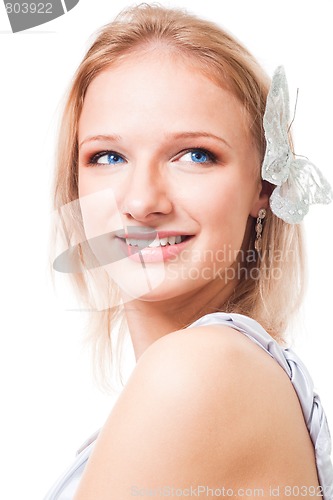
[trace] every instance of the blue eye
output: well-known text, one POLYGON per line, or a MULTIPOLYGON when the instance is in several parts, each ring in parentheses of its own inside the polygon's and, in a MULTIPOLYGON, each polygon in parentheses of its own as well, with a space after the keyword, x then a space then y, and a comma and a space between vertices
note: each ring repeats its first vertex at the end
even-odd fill
POLYGON ((90 163, 92 164, 109 165, 117 165, 125 162, 124 158, 115 152, 110 151, 108 152, 102 152, 97 154, 93 156, 90 163))
POLYGON ((201 149, 194 149, 187 152, 180 157, 180 161, 184 161, 191 162, 199 164, 205 164, 214 163, 215 159, 214 155, 205 150, 201 149))
POLYGON ((191 157, 192 161, 199 163, 204 163, 208 161, 208 156, 205 152, 201 151, 193 151, 195 152, 191 152, 191 157))
POLYGON ((97 163, 98 163, 119 164, 124 162, 124 159, 119 155, 115 153, 110 152, 110 153, 104 155, 99 157, 97 161, 97 163), (102 161, 103 157, 107 159, 107 161, 102 161))

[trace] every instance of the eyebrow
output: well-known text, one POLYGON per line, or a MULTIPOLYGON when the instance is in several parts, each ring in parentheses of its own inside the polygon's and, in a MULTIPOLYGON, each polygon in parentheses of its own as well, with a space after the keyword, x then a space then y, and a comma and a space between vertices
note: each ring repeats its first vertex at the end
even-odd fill
MULTIPOLYGON (((203 131, 199 131, 195 132, 183 132, 166 134, 166 138, 172 140, 183 139, 200 138, 204 137, 213 139, 221 142, 230 148, 231 148, 230 144, 223 138, 214 134, 203 131)), ((121 142, 121 136, 114 134, 103 135, 105 134, 98 134, 100 135, 89 136, 84 139, 79 145, 79 147, 88 142, 103 141, 121 142)))
POLYGON ((167 137, 171 139, 195 138, 199 138, 203 137, 207 138, 211 138, 219 141, 231 148, 230 144, 223 138, 214 134, 203 131, 198 131, 196 132, 184 132, 172 134, 167 134, 167 137))
POLYGON ((100 135, 89 136, 84 139, 79 145, 79 147, 88 142, 102 141, 106 141, 119 142, 121 139, 122 138, 118 135, 113 134, 111 135, 104 135, 98 134, 100 135))

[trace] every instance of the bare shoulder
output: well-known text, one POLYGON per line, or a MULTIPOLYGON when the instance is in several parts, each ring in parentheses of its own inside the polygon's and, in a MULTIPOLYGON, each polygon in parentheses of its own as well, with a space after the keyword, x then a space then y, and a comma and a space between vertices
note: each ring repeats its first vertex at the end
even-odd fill
MULTIPOLYGON (((141 356, 133 373, 132 378, 144 377, 146 383, 155 385, 155 381, 159 391, 172 387, 174 396, 178 393, 182 397, 190 396, 192 391, 196 392, 197 398, 202 397, 207 404, 216 402, 221 413, 227 407, 215 399, 219 396, 225 396, 228 391, 230 397, 234 396, 238 400, 242 392, 246 394, 255 392, 256 398, 265 396, 265 400, 269 399, 273 381, 276 390, 278 385, 286 387, 291 395, 293 391, 287 375, 270 355, 243 334, 230 327, 222 325, 208 325, 173 332, 155 341, 141 356), (198 393, 201 388, 202 392, 198 393)), ((284 393, 282 397, 289 396, 284 393)))
POLYGON ((226 326, 210 325, 170 333, 153 343, 140 358, 100 435, 82 481, 77 500, 116 498, 128 499, 137 494, 149 498, 148 490, 175 485, 182 490, 190 485, 201 484, 211 487, 261 487, 268 490, 271 485, 280 484, 306 486, 317 485, 312 446, 305 425, 298 399, 288 377, 275 360, 244 335, 226 326))

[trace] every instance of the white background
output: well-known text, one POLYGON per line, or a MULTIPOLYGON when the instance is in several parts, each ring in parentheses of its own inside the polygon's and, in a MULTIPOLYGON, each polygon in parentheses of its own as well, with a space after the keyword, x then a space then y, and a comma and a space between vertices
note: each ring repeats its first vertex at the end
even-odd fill
MULTIPOLYGON (((74 71, 88 46, 90 35, 99 27, 109 21, 128 3, 120 0, 80 0, 79 4, 66 15, 45 25, 20 33, 12 34, 2 1, 0 5, 0 36, 1 72, 0 85, 1 149, 0 154, 1 262, 1 393, 1 475, 0 498, 34 500, 41 499, 62 471, 70 464, 79 445, 92 433, 102 425, 113 404, 113 397, 101 393, 92 383, 88 353, 82 349, 82 332, 85 319, 84 313, 66 310, 65 301, 53 292, 48 271, 48 244, 51 209, 50 189, 54 150, 54 141, 60 101, 74 71)), ((333 9, 331 0, 280 0, 276 3, 270 0, 206 1, 180 0, 176 2, 159 2, 164 5, 179 6, 219 23, 233 33, 248 46, 270 74, 279 63, 285 66, 291 91, 292 103, 296 88, 300 88, 296 121, 293 128, 296 139, 296 153, 308 156, 322 170, 333 185, 332 122, 333 111, 332 32, 333 9)), ((333 373, 332 346, 332 235, 333 205, 314 207, 306 220, 310 276, 308 293, 302 319, 299 323, 296 350, 308 367, 325 407, 329 422, 333 429, 333 397, 331 392, 333 373)), ((129 367, 134 362, 129 349, 129 367)))

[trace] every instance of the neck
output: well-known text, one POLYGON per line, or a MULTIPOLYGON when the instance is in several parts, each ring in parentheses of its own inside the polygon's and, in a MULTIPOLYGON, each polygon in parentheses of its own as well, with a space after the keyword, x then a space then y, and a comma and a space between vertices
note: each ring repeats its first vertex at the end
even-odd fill
MULTIPOLYGON (((220 311, 224 312, 228 301, 233 295, 237 285, 240 280, 240 273, 236 272, 234 278, 222 285, 219 279, 214 280, 208 283, 203 287, 191 291, 186 294, 161 301, 146 301, 137 299, 130 301, 124 299, 124 304, 125 313, 134 350, 136 361, 151 344, 163 336, 173 332, 184 328, 206 314, 220 311)), ((249 219, 242 246, 242 250, 248 249, 250 236, 252 229, 252 221, 249 219)), ((241 251, 239 256, 231 267, 243 266, 241 251)))
POLYGON ((162 301, 145 301, 136 299, 131 301, 125 301, 124 308, 134 350, 136 361, 151 344, 163 336, 174 331, 182 329, 201 317, 206 314, 218 311, 223 311, 224 305, 233 293, 236 284, 235 281, 231 281, 221 290, 221 284, 217 282, 212 282, 203 290, 199 289, 195 292, 191 291, 189 294, 162 301))

